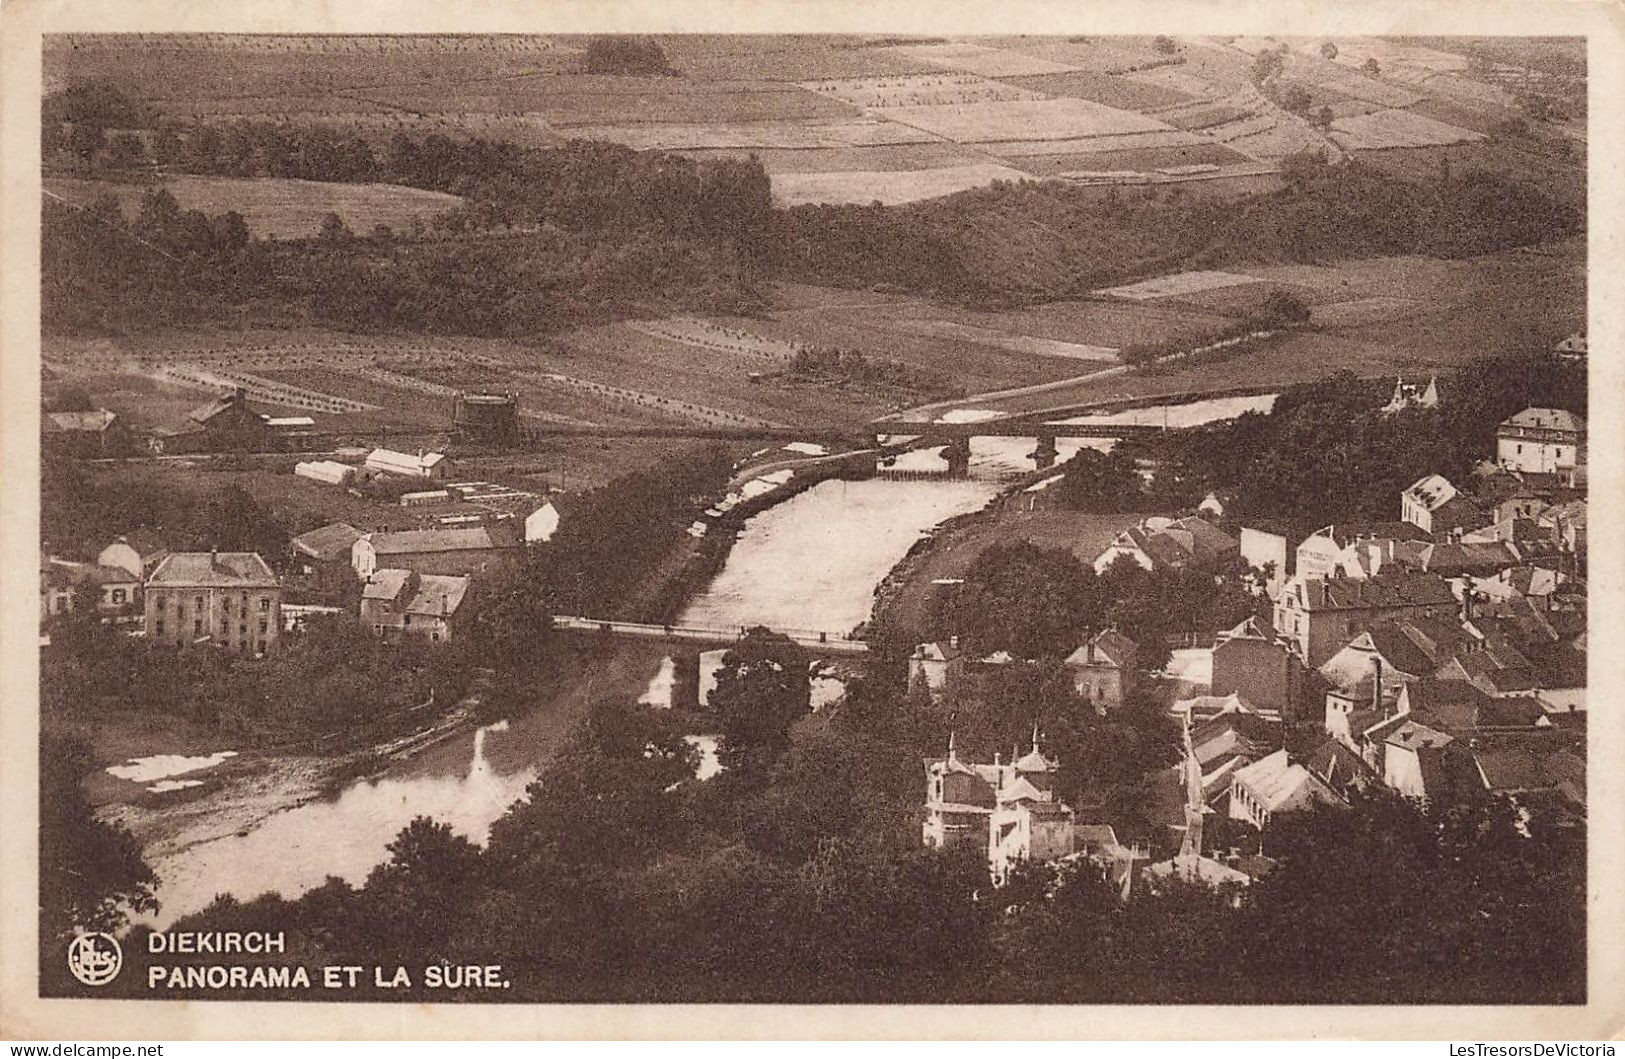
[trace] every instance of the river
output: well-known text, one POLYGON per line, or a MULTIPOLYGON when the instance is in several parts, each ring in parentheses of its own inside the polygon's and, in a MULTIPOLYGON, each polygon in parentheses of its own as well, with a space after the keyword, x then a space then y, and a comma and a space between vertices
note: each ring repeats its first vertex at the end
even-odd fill
MULTIPOLYGON (((270 890, 293 898, 336 876, 357 885, 387 856, 387 845, 415 816, 428 815, 476 842, 484 842, 491 824, 523 793, 590 699, 625 693, 629 699, 669 700, 671 675, 654 645, 613 655, 566 703, 551 701, 511 721, 478 729, 343 789, 335 796, 274 814, 245 832, 192 846, 158 861, 160 912, 144 920, 160 927, 207 905, 219 893, 246 900, 270 890)), ((887 479, 824 482, 747 520, 721 572, 684 610, 679 623, 717 627, 755 626, 846 634, 869 617, 874 588, 923 534, 950 517, 980 509, 1020 472, 1033 470, 1031 438, 983 438, 973 440, 969 477, 961 480, 887 479)), ((1270 408, 1274 395, 1259 398, 1223 398, 1171 408, 1169 425, 1188 425, 1270 408)), ((1162 422, 1162 409, 1138 409, 1106 422, 1162 422)), ((1110 440, 1062 441, 1058 446, 1063 461, 1084 446, 1109 447, 1110 440)))

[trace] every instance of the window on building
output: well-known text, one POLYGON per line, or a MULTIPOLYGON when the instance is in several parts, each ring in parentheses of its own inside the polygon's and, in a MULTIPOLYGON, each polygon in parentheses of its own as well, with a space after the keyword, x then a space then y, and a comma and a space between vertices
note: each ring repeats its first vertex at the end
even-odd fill
POLYGON ((239 625, 239 635, 246 637, 248 633, 248 626, 246 622, 239 625))
POLYGON ((156 618, 155 631, 155 635, 160 638, 165 634, 165 623, 162 617, 156 618))
POLYGON ((262 619, 258 624, 258 629, 259 633, 262 637, 268 633, 268 622, 262 619))
POLYGON ((178 622, 184 622, 185 616, 185 607, 184 603, 177 602, 176 607, 176 616, 178 622))
POLYGON ((263 596, 259 598, 258 605, 259 611, 269 611, 271 599, 268 597, 263 596))
POLYGON ((193 627, 195 636, 201 636, 203 633, 203 619, 199 618, 194 619, 194 625, 193 627))
POLYGON ((204 606, 204 598, 201 594, 194 597, 194 607, 198 610, 202 610, 204 606))
POLYGON ((438 632, 433 632, 431 635, 432 642, 438 642, 441 638, 440 633, 438 632))

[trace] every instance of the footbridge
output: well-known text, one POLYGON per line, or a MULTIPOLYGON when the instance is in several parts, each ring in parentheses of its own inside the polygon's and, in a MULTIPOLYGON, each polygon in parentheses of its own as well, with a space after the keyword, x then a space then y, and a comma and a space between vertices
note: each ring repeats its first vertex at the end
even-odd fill
MULTIPOLYGON (((743 639, 748 631, 747 626, 715 627, 680 625, 665 625, 616 621, 578 616, 553 616, 553 629, 561 631, 716 648, 731 647, 743 639)), ((790 629, 772 629, 799 646, 818 653, 830 655, 860 655, 868 653, 869 645, 864 641, 825 631, 790 629)))

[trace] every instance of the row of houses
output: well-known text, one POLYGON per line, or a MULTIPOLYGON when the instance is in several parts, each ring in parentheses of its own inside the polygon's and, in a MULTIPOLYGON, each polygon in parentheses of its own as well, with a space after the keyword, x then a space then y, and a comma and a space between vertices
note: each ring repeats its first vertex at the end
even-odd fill
MULTIPOLYGON (((260 554, 247 552, 168 552, 160 548, 143 551, 122 537, 101 551, 96 563, 77 563, 45 555, 41 565, 41 624, 70 612, 91 613, 103 620, 136 627, 150 643, 180 648, 207 645, 256 656, 274 655, 288 623, 284 610, 284 583, 260 554)), ((374 568, 362 579, 356 613, 359 623, 387 641, 419 640, 435 644, 462 638, 473 618, 475 577, 386 566, 374 568)), ((289 614, 301 614, 305 608, 294 607, 289 614)))

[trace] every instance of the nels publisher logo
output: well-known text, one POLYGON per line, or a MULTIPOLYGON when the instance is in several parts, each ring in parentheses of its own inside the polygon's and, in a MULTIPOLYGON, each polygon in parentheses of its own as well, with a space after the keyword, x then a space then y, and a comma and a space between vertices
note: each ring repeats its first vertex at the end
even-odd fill
POLYGON ((67 961, 70 972, 81 983, 88 986, 101 986, 110 983, 118 974, 122 965, 122 950, 117 940, 109 934, 95 932, 78 935, 68 946, 67 961))

